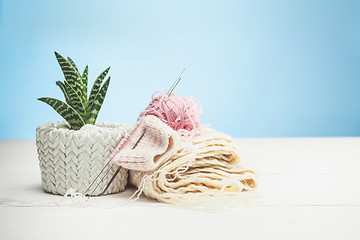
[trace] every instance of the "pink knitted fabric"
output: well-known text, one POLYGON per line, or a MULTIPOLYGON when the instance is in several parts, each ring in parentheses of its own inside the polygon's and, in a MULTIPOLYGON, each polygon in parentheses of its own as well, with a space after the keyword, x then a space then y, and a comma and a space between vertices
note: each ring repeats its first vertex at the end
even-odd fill
POLYGON ((180 141, 178 134, 171 128, 156 117, 150 115, 142 118, 136 125, 133 131, 124 139, 119 143, 115 151, 111 160, 113 163, 125 168, 133 170, 146 171, 155 169, 162 161, 167 159, 177 151, 180 141), (138 140, 145 131, 145 133, 134 149, 133 148, 138 140))

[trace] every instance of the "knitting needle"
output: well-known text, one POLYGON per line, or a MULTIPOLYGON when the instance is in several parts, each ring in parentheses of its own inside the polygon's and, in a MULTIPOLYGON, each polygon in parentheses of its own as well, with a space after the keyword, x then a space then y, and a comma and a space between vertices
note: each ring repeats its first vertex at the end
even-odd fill
POLYGON ((143 138, 146 131, 146 130, 145 128, 142 134, 133 147, 132 150, 135 149, 135 148, 138 144, 142 138, 143 138))
MULTIPOLYGON (((109 187, 115 178, 118 173, 119 173, 121 167, 119 167, 116 171, 112 178, 110 180, 103 192, 99 195, 103 195, 109 187)), ((112 168, 111 166, 108 171, 106 173, 101 179, 100 181, 93 190, 90 194, 88 200, 92 194, 93 194, 100 184, 105 178, 108 174, 112 168)), ((91 187, 96 181, 96 180, 110 163, 110 160, 101 171, 90 186, 88 188, 85 192, 85 195, 91 187)), ((144 131, 133 147, 132 149, 134 149, 138 144, 143 137, 146 131, 146 128, 144 131)))
MULTIPOLYGON (((103 181, 104 179, 109 173, 112 168, 112 166, 111 166, 104 176, 96 186, 90 194, 88 198, 88 200, 91 196, 103 181)), ((94 182, 95 182, 97 178, 96 178, 94 182)))
MULTIPOLYGON (((177 79, 176 80, 168 91, 167 93, 169 97, 170 95, 176 87, 182 78, 182 75, 186 69, 184 68, 177 79)), ((115 178, 119 172, 121 168, 122 167, 118 167, 118 168, 112 177, 107 185, 103 191, 100 195, 100 196, 103 195, 110 186, 115 178)), ((143 137, 145 133, 146 130, 146 128, 140 137, 137 141, 132 149, 134 149, 137 145, 139 142, 143 137)), ((107 175, 105 175, 101 181, 101 183, 106 176, 107 175)), ((98 187, 94 188, 97 189, 97 188, 98 187)), ((95 191, 94 189, 93 193, 95 191)))
POLYGON ((169 97, 170 95, 176 87, 177 85, 180 81, 182 77, 182 75, 186 69, 184 68, 182 72, 181 72, 179 76, 168 91, 167 93, 169 97))
MULTIPOLYGON (((182 75, 186 69, 185 67, 182 72, 181 72, 179 76, 168 91, 167 92, 167 93, 169 97, 170 95, 176 87, 180 81, 182 77, 182 75)), ((104 190, 101 194, 102 195, 104 194, 111 184, 120 170, 120 167, 119 167, 109 182, 104 190)), ((104 170, 110 163, 110 161, 109 161, 102 170, 85 192, 85 195, 94 183, 95 183, 97 178, 99 178, 99 177, 104 170)), ((89 196, 88 200, 90 197, 98 187, 112 168, 112 166, 108 171, 95 188, 89 196)), ((144 131, 140 137, 137 141, 132 149, 134 149, 145 134, 145 129, 144 131)))
MULTIPOLYGON (((110 186, 113 181, 119 172, 121 168, 120 165, 112 177, 107 185, 103 191, 100 195, 100 196, 103 195, 110 186)), ((146 131, 146 130, 145 128, 142 134, 133 147, 132 150, 135 149, 135 148, 138 144, 142 138, 143 138, 146 131)))
POLYGON ((112 177, 107 185, 103 191, 100 195, 100 196, 104 195, 106 191, 110 186, 113 181, 119 172, 121 168, 120 166, 119 166, 115 173, 112 177))
POLYGON ((86 191, 85 192, 85 196, 86 194, 92 186, 96 181, 96 179, 100 178, 99 177, 106 168, 110 163, 110 161, 108 161, 108 162, 105 166, 100 172, 95 179, 90 185, 86 191))
MULTIPOLYGON (((174 89, 170 90, 172 91, 169 90, 168 96, 170 96, 174 89)), ((175 88, 179 82, 182 78, 180 77, 176 83, 175 88)))
MULTIPOLYGON (((184 68, 182 72, 181 72, 179 76, 168 91, 167 93, 169 97, 170 95, 176 87, 182 78, 182 75, 186 69, 184 68)), ((122 167, 118 167, 118 168, 112 177, 107 185, 103 191, 100 195, 103 195, 109 187, 115 178, 116 176, 119 172, 121 168, 122 167)), ((144 131, 133 147, 132 149, 134 149, 138 144, 143 137, 145 133, 146 129, 144 131)), ((102 181, 104 178, 100 181, 102 182, 102 181)), ((96 186, 95 190, 97 188, 96 186)))

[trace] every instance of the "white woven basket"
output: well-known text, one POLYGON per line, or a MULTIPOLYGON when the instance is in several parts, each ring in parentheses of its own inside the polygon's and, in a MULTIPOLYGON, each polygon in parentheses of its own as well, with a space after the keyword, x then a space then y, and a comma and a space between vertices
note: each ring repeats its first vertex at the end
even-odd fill
MULTIPOLYGON (((73 188, 84 195, 88 188, 108 162, 110 154, 119 142, 131 128, 131 125, 116 123, 97 122, 96 125, 85 125, 79 131, 70 130, 67 122, 51 122, 40 125, 36 130, 36 141, 39 163, 41 169, 42 185, 44 190, 51 193, 64 195, 69 188, 73 188)), ((100 176, 88 192, 89 195, 98 184, 97 188, 91 195, 96 196, 101 194, 117 169, 117 167, 110 164, 101 175, 106 177, 100 184, 100 176)), ((127 183, 128 171, 122 168, 116 178, 105 193, 106 194, 116 193, 124 190, 127 183)))

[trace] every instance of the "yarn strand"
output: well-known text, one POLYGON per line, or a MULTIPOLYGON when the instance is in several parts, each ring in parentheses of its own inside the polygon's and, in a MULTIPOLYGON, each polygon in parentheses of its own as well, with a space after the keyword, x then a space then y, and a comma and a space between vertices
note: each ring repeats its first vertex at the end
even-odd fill
POLYGON ((202 111, 201 105, 197 99, 193 97, 189 97, 177 95, 173 93, 169 94, 164 93, 160 91, 156 91, 152 96, 152 100, 146 109, 139 115, 138 120, 139 122, 145 115, 153 115, 159 118, 163 122, 169 126, 174 130, 178 132, 179 136, 183 139, 187 139, 199 134, 200 132, 200 118, 199 116, 202 111))

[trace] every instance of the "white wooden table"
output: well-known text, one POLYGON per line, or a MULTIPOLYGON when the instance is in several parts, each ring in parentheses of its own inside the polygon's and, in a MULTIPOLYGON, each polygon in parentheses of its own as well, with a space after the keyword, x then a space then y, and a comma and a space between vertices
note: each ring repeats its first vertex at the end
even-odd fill
MULTIPOLYGON (((0 206, 0 239, 95 239, 161 238, 172 239, 299 239, 360 239, 360 138, 283 138, 281 139, 239 139, 243 157, 258 171, 260 184, 257 191, 258 199, 252 206, 242 206, 225 211, 215 212, 196 211, 168 206, 143 197, 135 204, 108 208, 102 207, 24 207, 4 205, 0 206)), ((0 198, 38 202, 60 201, 62 197, 44 193, 41 186, 35 141, 0 141, 0 198)), ((94 198, 99 203, 125 202, 135 189, 131 188, 122 193, 106 197, 94 198)))

